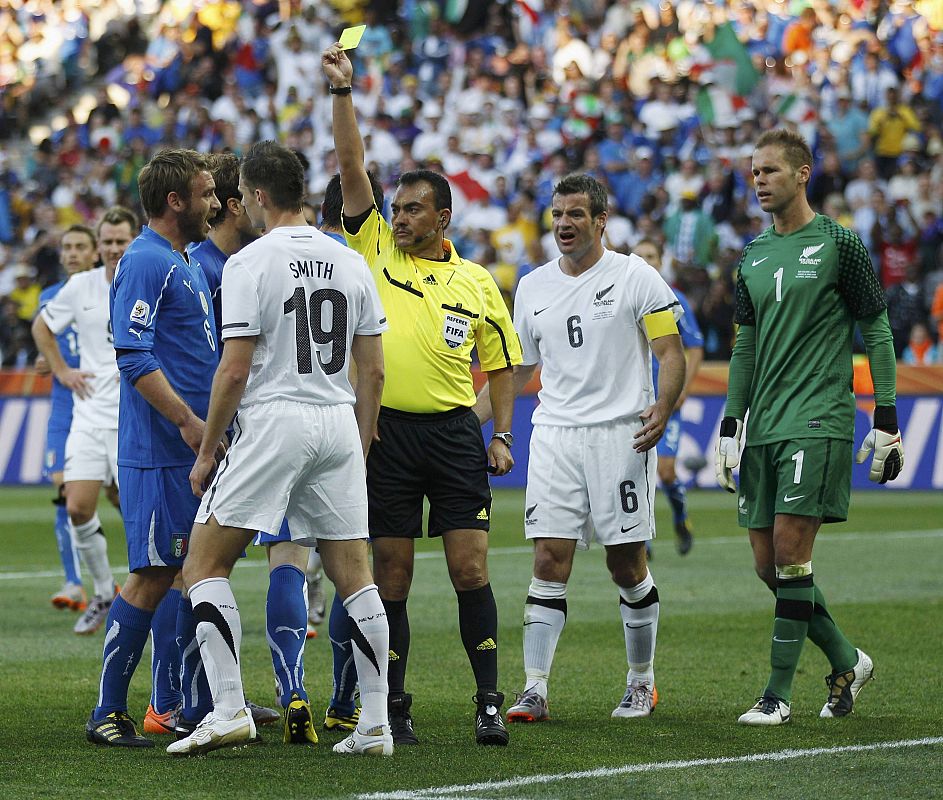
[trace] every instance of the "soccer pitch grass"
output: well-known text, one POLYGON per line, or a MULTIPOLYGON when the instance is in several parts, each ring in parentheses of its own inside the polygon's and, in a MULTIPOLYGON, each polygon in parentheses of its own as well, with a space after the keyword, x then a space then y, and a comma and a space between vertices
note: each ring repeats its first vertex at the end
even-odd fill
MULTIPOLYGON (((882 491, 854 495, 849 523, 827 526, 816 547, 815 574, 841 627, 874 658, 876 679, 860 696, 856 715, 840 720, 820 720, 828 664, 815 647, 807 644, 797 673, 791 724, 766 731, 734 724, 762 689, 767 676, 772 597, 753 575, 746 535, 735 527, 735 500, 717 491, 690 494, 696 546, 685 559, 676 554, 665 500, 659 498, 659 530, 652 570, 662 597, 656 672, 660 703, 650 720, 611 720, 609 714, 622 696, 626 665, 616 591, 606 576, 601 548, 578 554, 569 591, 569 615, 550 681, 551 722, 512 728, 508 748, 477 748, 473 733, 472 677, 457 631, 456 603, 438 542, 422 541, 409 605, 412 636, 408 678, 420 747, 400 747, 391 759, 343 758, 329 752, 341 735, 321 732, 317 747, 282 745, 280 725, 262 729, 264 745, 175 760, 164 752, 165 736, 149 751, 96 748, 84 740, 84 723, 96 699, 103 633, 85 639, 71 633, 75 615, 53 609, 47 600, 60 584, 49 489, 1 488, 0 496, 0 682, 0 785, 9 797, 336 798, 629 798, 943 798, 943 649, 941 633, 943 554, 943 494, 882 491)), ((522 493, 496 493, 489 568, 500 612, 500 686, 511 702, 522 681, 521 624, 532 559, 521 533, 522 493)), ((258 548, 234 572, 233 583, 243 617, 243 673, 249 698, 267 705, 275 703, 271 663, 263 626, 267 574, 258 548)), ((317 720, 330 694, 330 649, 325 625, 306 650, 306 684, 317 720)), ((150 680, 146 654, 131 685, 130 710, 140 724, 147 706, 150 680)), ((114 510, 101 507, 114 565, 126 562, 121 526, 114 510)))

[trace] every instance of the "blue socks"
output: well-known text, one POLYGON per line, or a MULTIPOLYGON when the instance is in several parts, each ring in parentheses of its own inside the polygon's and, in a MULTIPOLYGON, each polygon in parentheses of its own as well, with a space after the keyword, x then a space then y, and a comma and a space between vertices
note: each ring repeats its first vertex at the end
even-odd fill
POLYGON ((180 653, 176 639, 176 633, 178 610, 181 600, 181 590, 171 588, 155 610, 151 623, 152 649, 151 667, 152 677, 152 690, 150 703, 156 712, 161 714, 173 709, 181 703, 180 680, 180 653))
POLYGON ((102 670, 98 703, 93 712, 93 718, 98 722, 114 711, 127 711, 128 688, 135 669, 143 653, 150 630, 153 613, 130 605, 119 594, 113 601, 106 623, 102 670))
POLYGON ((677 478, 672 484, 663 486, 672 510, 674 524, 678 524, 683 522, 687 519, 686 498, 686 486, 677 478))
POLYGON ((79 568, 78 554, 73 541, 70 520, 66 506, 64 503, 56 507, 55 535, 66 581, 81 585, 81 578, 79 568))
POLYGON ((333 656, 333 696, 330 704, 337 712, 346 716, 353 715, 355 708, 354 696, 356 692, 358 679, 354 658, 351 640, 350 618, 341 598, 335 591, 329 618, 329 635, 333 656))
POLYGON ((213 700, 203 664, 196 635, 196 621, 189 598, 181 597, 179 601, 176 622, 176 639, 182 671, 181 678, 181 690, 183 703, 182 716, 185 721, 199 723, 213 708, 213 700))
POLYGON ((308 700, 307 695, 303 687, 303 654, 307 628, 306 579, 303 570, 289 564, 283 564, 270 572, 266 608, 266 635, 271 651, 277 686, 282 707, 287 707, 294 692, 301 700, 308 700))

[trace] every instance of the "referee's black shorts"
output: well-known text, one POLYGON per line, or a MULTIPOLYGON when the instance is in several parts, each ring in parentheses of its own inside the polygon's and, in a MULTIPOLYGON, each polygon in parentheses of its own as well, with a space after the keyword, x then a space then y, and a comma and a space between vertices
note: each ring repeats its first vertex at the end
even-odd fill
POLYGON ((422 538, 423 496, 427 497, 430 504, 428 536, 439 536, 447 531, 465 529, 488 530, 492 500, 487 471, 487 456, 477 415, 470 408, 460 407, 446 412, 427 414, 410 413, 381 407, 378 422, 379 440, 372 444, 367 461, 367 480, 370 536, 374 538, 383 537, 422 538))

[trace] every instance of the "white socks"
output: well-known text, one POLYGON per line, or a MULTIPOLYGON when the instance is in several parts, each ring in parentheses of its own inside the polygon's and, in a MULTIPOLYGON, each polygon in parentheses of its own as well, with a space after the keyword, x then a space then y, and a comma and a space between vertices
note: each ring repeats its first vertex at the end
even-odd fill
POLYGON ((362 708, 358 728, 361 733, 365 733, 379 725, 388 725, 388 683, 387 678, 389 646, 389 629, 385 610, 375 584, 369 584, 351 595, 344 603, 351 622, 351 639, 359 683, 362 708))
POLYGON ((228 579, 218 577, 201 580, 189 589, 189 596, 196 621, 196 634, 212 695, 216 715, 224 719, 231 719, 245 708, 245 699, 241 677, 239 658, 241 642, 241 623, 238 608, 228 579))
POLYGON ((556 648, 566 620, 566 584, 546 581, 533 577, 529 587, 524 609, 524 630, 523 641, 525 676, 525 692, 534 691, 546 700, 549 675, 556 648))
POLYGON ((93 580, 94 594, 110 601, 114 595, 115 585, 108 558, 107 547, 107 542, 103 534, 99 533, 101 525, 97 512, 88 522, 78 525, 72 525, 73 531, 73 540, 85 566, 93 580))
POLYGON ((644 580, 637 585, 628 589, 620 588, 620 610, 623 622, 628 665, 627 684, 636 681, 647 682, 654 688, 654 678, 653 667, 659 612, 658 592, 649 571, 644 580))

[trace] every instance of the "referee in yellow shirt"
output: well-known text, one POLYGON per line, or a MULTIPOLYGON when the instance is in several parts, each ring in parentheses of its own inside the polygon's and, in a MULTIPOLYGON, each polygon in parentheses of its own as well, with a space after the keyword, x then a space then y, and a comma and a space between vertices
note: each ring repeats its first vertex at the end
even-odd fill
POLYGON ((510 431, 514 396, 512 366, 521 363, 521 346, 498 288, 485 268, 461 258, 444 234, 451 220, 451 190, 445 177, 424 169, 402 174, 392 201, 392 227, 377 210, 364 162, 364 150, 351 97, 352 64, 337 43, 323 53, 322 65, 333 95, 333 129, 344 203, 343 223, 348 244, 364 256, 373 272, 390 326, 383 338, 386 375, 376 441, 367 460, 369 523, 374 555, 374 573, 388 617, 390 632, 389 695, 390 722, 395 745, 417 744, 410 711, 412 697, 403 689, 410 638, 406 604, 413 574, 415 539, 422 536, 423 496, 430 500, 429 535, 442 537, 450 577, 457 594, 460 632, 476 681, 476 742, 485 745, 507 745, 508 735, 500 710, 504 697, 497 689, 497 611, 487 571, 487 540, 491 503, 487 469, 501 476, 513 466, 510 431), (470 371, 471 351, 475 347, 488 378, 496 431, 485 452, 477 416, 471 409, 476 399, 470 371))

